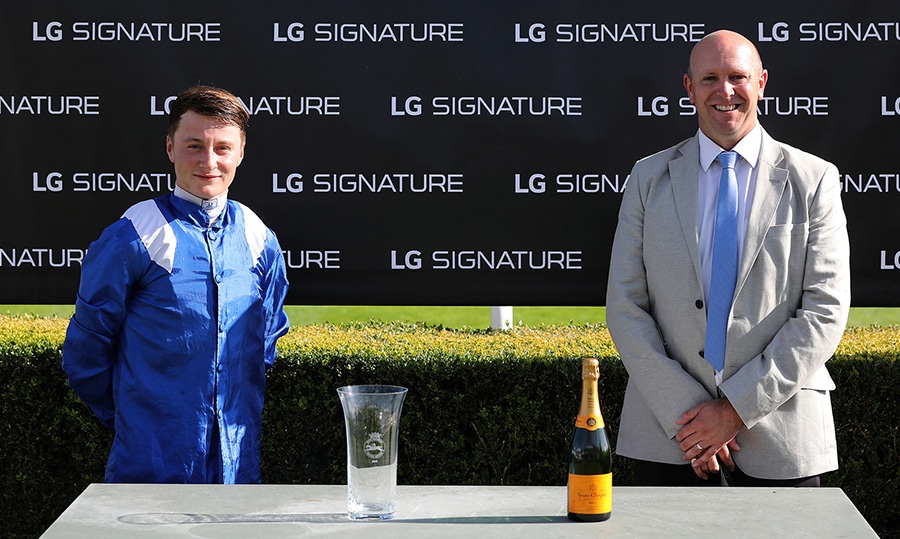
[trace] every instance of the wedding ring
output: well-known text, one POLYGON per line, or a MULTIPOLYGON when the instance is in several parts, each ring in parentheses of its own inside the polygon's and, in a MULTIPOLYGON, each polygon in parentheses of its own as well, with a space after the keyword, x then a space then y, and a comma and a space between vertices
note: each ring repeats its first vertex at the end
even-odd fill
POLYGON ((699 451, 703 451, 703 448, 699 442, 696 445, 696 446, 699 451))

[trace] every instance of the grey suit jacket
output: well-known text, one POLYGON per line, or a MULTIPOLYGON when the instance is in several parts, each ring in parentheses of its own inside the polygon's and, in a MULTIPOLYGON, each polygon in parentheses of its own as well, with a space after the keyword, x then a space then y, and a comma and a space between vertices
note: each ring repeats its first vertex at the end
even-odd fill
POLYGON ((696 136, 635 163, 623 197, 612 251, 607 296, 607 327, 629 374, 617 443, 617 453, 631 458, 675 464, 686 463, 674 437, 680 427, 674 423, 690 407, 719 396, 728 397, 745 424, 737 438, 741 450, 733 456, 742 471, 757 478, 784 479, 810 476, 838 468, 836 445, 829 391, 835 388, 825 366, 843 335, 850 303, 849 243, 836 166, 816 157, 774 140, 764 130, 756 184, 728 332, 723 383, 717 389, 712 366, 702 357, 706 324, 698 242, 698 189, 699 143, 696 136))

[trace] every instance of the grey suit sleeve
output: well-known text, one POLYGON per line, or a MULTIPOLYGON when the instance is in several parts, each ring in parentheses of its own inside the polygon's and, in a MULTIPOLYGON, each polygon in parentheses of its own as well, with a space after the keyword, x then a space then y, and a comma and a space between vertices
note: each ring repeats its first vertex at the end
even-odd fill
MULTIPOLYGON (((687 409, 712 398, 709 391, 688 372, 682 362, 670 356, 656 316, 670 316, 669 309, 673 297, 683 297, 679 289, 692 278, 683 279, 684 275, 693 275, 693 267, 688 260, 674 263, 679 269, 673 269, 670 254, 681 253, 686 256, 686 250, 677 246, 659 253, 657 242, 672 244, 669 237, 658 237, 657 231, 668 229, 675 239, 680 232, 675 210, 670 188, 659 184, 668 180, 653 172, 648 179, 641 176, 642 167, 640 161, 632 171, 622 202, 612 250, 607 293, 607 322, 610 333, 629 375, 630 383, 634 385, 662 428, 671 439, 680 428, 675 422, 687 409), (660 283, 656 279, 665 279, 667 283, 660 283)), ((694 309, 693 300, 681 304, 694 309)))
MULTIPOLYGON (((793 202, 791 215, 794 219, 785 219, 784 211, 778 216, 787 222, 773 224, 757 263, 764 265, 767 252, 788 252, 784 277, 784 282, 753 283, 757 289, 767 285, 772 295, 779 294, 784 298, 772 307, 772 313, 786 308, 785 320, 763 351, 724 381, 721 388, 749 429, 804 388, 827 390, 834 387, 823 366, 833 354, 843 334, 849 312, 850 291, 849 244, 845 216, 840 198, 839 171, 829 163, 809 189, 802 190, 795 185, 790 195, 804 203, 793 202), (805 221, 799 218, 805 213, 809 217, 805 221)), ((740 316, 739 307, 756 308, 742 303, 739 297, 734 316, 740 316)), ((746 335, 750 339, 754 328, 747 328, 746 335)), ((766 302, 757 298, 755 305, 766 302)))

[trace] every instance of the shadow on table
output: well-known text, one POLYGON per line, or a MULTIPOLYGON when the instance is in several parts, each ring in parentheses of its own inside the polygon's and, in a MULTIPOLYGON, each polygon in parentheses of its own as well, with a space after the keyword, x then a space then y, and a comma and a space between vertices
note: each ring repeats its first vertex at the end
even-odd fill
MULTIPOLYGON (((256 515, 234 514, 165 513, 138 513, 120 516, 117 520, 125 524, 140 525, 246 523, 318 523, 322 524, 335 523, 346 523, 349 519, 347 513, 278 514, 260 514, 256 515)), ((469 517, 448 517, 393 519, 385 522, 399 524, 539 524, 568 521, 566 516, 473 516, 469 517)))
POLYGON ((399 519, 391 521, 399 524, 406 523, 433 524, 540 524, 560 522, 568 522, 567 516, 531 516, 482 516, 460 517, 445 517, 423 518, 399 519))

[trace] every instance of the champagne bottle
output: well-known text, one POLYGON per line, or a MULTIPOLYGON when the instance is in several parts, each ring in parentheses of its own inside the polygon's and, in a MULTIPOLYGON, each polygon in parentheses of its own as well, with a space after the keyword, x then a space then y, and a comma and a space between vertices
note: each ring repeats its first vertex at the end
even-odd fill
POLYGON ((575 424, 568 464, 568 519, 576 521, 596 522, 610 519, 612 508, 612 460, 610 443, 606 427, 600 410, 598 390, 599 368, 599 360, 590 358, 582 360, 582 393, 580 406, 575 424))

